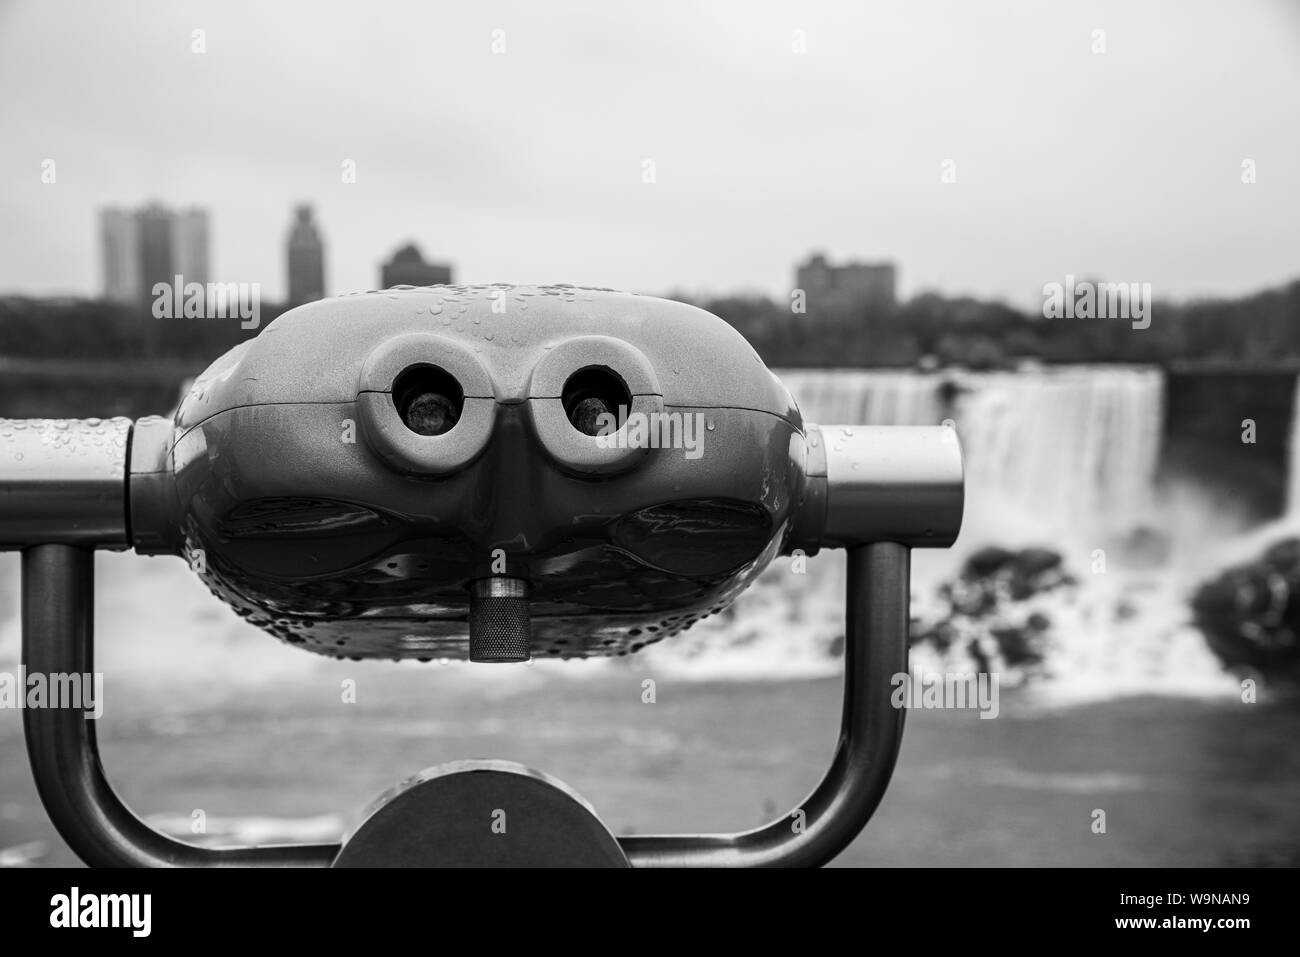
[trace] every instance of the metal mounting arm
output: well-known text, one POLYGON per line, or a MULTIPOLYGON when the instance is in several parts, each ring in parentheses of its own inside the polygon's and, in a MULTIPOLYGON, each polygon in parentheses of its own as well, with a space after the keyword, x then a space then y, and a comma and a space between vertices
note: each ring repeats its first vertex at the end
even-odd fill
MULTIPOLYGON (((99 756, 95 725, 80 708, 25 708, 24 725, 28 753, 39 795, 58 832, 83 861, 92 866, 328 866, 337 852, 338 845, 269 846, 222 849, 203 848, 177 841, 154 830, 126 808, 106 779, 99 756)), ((82 547, 57 544, 32 546, 22 552, 22 657, 28 672, 51 674, 85 674, 93 672, 93 551, 82 547)))
MULTIPOLYGON (((794 814, 754 831, 729 835, 624 836, 619 842, 634 867, 814 866, 826 863, 855 838, 877 807, 887 787, 899 749, 905 712, 890 705, 891 676, 906 669, 909 604, 909 550, 900 544, 878 543, 849 549, 843 717, 838 746, 826 777, 794 814)), ((94 723, 80 709, 30 708, 23 713, 27 747, 38 792, 57 830, 77 854, 91 866, 329 866, 341 848, 334 844, 269 846, 216 849, 189 845, 158 833, 127 809, 106 779, 99 756, 94 723)), ((33 546, 22 553, 22 655, 28 671, 51 674, 93 673, 93 551, 83 547, 57 544, 33 546)))

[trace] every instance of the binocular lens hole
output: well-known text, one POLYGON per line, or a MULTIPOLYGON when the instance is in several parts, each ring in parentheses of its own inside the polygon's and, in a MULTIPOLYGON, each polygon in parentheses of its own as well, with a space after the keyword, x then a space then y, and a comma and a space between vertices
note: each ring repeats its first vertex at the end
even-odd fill
POLYGON ((423 365, 409 368, 399 376, 393 386, 393 400, 402 421, 412 432, 427 436, 441 435, 451 430, 457 423, 463 409, 464 398, 462 389, 454 377, 437 366, 423 365))
POLYGON ((577 431, 590 436, 597 436, 609 420, 601 421, 603 415, 613 415, 618 422, 621 411, 629 409, 631 404, 631 396, 623 380, 610 369, 602 367, 590 367, 576 372, 566 381, 561 397, 566 416, 577 431))

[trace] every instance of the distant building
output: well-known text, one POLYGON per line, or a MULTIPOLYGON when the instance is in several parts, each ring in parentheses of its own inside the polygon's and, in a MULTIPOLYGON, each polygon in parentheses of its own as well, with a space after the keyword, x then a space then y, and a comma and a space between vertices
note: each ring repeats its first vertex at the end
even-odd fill
POLYGON ((796 268, 796 287, 805 293, 807 314, 818 316, 856 318, 891 310, 896 304, 896 267, 891 263, 873 263, 849 262, 839 265, 830 264, 823 253, 815 253, 796 268))
POLYGON ((138 302, 151 296, 154 285, 161 282, 171 286, 176 275, 181 275, 185 283, 194 282, 206 284, 210 278, 208 217, 206 211, 194 208, 177 212, 155 202, 134 211, 108 207, 100 211, 103 293, 108 300, 127 303, 138 302))
POLYGON ((140 246, 138 223, 135 214, 119 209, 113 208, 101 211, 100 216, 103 279, 103 294, 105 299, 116 302, 135 302, 141 298, 141 281, 140 246))
POLYGON ((323 243, 310 206, 305 204, 297 206, 287 245, 288 305, 293 306, 322 299, 325 295, 323 243))
POLYGON ((439 284, 449 284, 453 281, 451 264, 426 262, 414 244, 407 244, 396 251, 390 260, 382 265, 380 289, 400 285, 424 286, 439 284))
POLYGON ((174 272, 183 275, 185 283, 194 282, 206 285, 210 281, 208 217, 206 211, 193 208, 175 213, 172 220, 172 261, 174 272))
POLYGON ((173 217, 171 212, 155 202, 136 212, 140 254, 140 288, 136 298, 149 295, 155 284, 161 281, 171 287, 174 276, 173 217))

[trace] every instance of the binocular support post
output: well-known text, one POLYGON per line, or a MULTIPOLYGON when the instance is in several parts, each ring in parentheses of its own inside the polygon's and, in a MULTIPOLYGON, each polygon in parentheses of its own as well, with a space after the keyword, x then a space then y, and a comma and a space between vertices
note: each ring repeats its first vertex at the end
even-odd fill
MULTIPOLYGON (((769 866, 816 866, 826 863, 854 839, 876 809, 886 789, 900 746, 905 712, 890 705, 891 676, 907 669, 910 551, 905 545, 884 541, 848 549, 844 693, 841 732, 830 770, 812 794, 791 815, 756 830, 730 835, 627 836, 618 840, 631 865, 642 867, 769 866)), ((27 747, 38 792, 58 832, 88 865, 99 866, 330 866, 341 849, 333 844, 221 848, 201 848, 162 835, 140 820, 124 805, 106 779, 99 756, 94 724, 81 709, 29 708, 23 712, 27 747)), ((46 544, 27 547, 22 554, 22 654, 25 667, 33 673, 80 674, 93 673, 93 550, 73 544, 46 544)))
MULTIPOLYGON (((61 836, 87 865, 113 867, 224 866, 328 866, 339 849, 336 845, 263 846, 216 849, 197 847, 162 835, 135 816, 121 801, 105 777, 98 750, 95 723, 79 708, 28 708, 23 711, 27 748, 37 789, 48 814, 61 836)), ((28 672, 51 674, 93 674, 93 550, 73 545, 51 544, 28 547, 22 551, 22 658, 28 672)))

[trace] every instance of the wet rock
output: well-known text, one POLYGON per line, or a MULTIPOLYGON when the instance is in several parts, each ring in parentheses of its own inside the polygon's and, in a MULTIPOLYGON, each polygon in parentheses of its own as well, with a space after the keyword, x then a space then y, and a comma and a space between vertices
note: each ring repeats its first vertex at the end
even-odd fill
POLYGON ((1016 554, 1012 560, 1011 564, 1014 574, 1026 578, 1035 578, 1061 568, 1062 558, 1059 553, 1045 548, 1027 548, 1016 554))
POLYGON ((980 671, 999 668, 1030 670, 1043 663, 1046 644, 1053 626, 1049 616, 1028 604, 1037 597, 1075 583, 1065 569, 1060 552, 1041 547, 1013 550, 991 545, 970 555, 957 579, 939 586, 937 608, 926 621, 913 623, 913 644, 925 644, 942 654, 961 648, 980 671))
POLYGON ((1011 563, 1015 557, 1015 553, 1007 549, 995 546, 989 546, 978 550, 968 557, 962 573, 962 578, 981 578, 990 576, 1011 563))
POLYGON ((1210 647, 1227 666, 1257 672, 1269 680, 1278 680, 1291 684, 1300 683, 1300 577, 1300 539, 1290 538, 1270 546, 1258 560, 1228 569, 1198 587, 1191 600, 1194 621, 1204 634, 1210 647))

